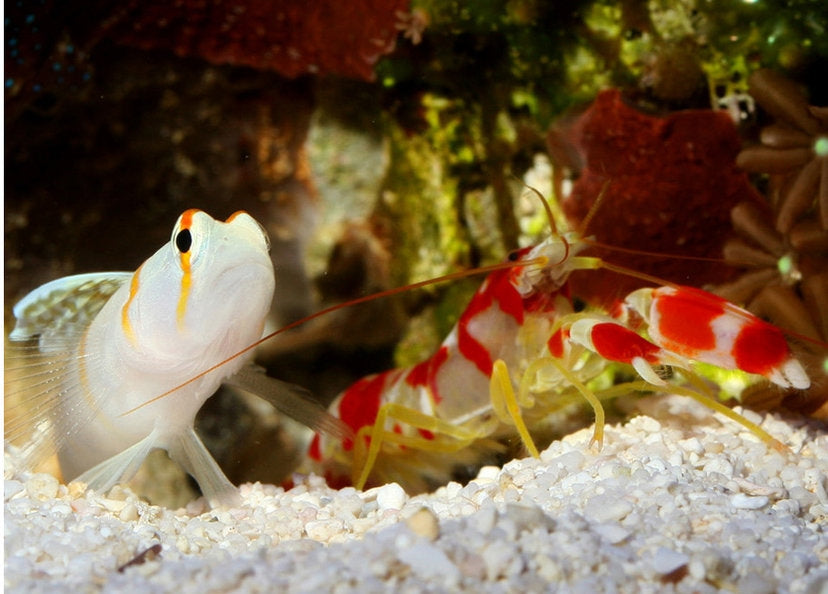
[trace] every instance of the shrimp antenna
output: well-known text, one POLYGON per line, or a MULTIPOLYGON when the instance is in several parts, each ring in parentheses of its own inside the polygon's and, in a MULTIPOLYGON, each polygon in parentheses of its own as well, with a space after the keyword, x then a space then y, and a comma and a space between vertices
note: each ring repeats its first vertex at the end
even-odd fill
POLYGON ((584 218, 581 222, 579 226, 578 232, 581 237, 585 236, 589 225, 597 213, 600 207, 603 203, 607 193, 611 181, 609 178, 603 185, 595 200, 584 218))
POLYGON ((532 186, 526 184, 526 188, 532 192, 538 197, 542 204, 548 220, 552 232, 557 235, 557 226, 553 211, 549 201, 545 198, 541 192, 532 186))
POLYGON ((563 244, 565 248, 564 254, 561 257, 560 262, 552 263, 553 266, 565 261, 570 257, 570 244, 565 237, 558 233, 554 214, 549 200, 546 199, 541 192, 532 186, 526 185, 526 186, 530 191, 534 192, 541 202, 546 213, 552 234, 557 236, 563 244))
MULTIPOLYGON (((610 184, 612 180, 608 179, 604 183, 589 210, 578 226, 578 233, 582 242, 592 246, 615 252, 658 258, 663 258, 667 257, 680 260, 709 262, 716 263, 725 263, 724 258, 719 258, 678 254, 668 254, 613 245, 604 243, 597 240, 585 237, 590 224, 605 201, 610 184)), ((645 278, 634 271, 628 269, 624 274, 638 277, 643 280, 654 281, 669 285, 670 283, 655 277, 645 278)))
POLYGON ((595 240, 587 238, 581 238, 582 242, 594 247, 598 247, 604 249, 615 252, 651 257, 658 258, 663 258, 667 257, 672 259, 694 261, 698 261, 716 263, 728 263, 723 258, 719 258, 681 254, 667 254, 659 252, 629 248, 608 244, 595 240))
MULTIPOLYGON (((607 180, 603 185, 598 195, 589 210, 587 214, 581 222, 577 231, 579 236, 584 236, 589 225, 603 203, 611 180, 607 180)), ((556 218, 549 200, 537 189, 529 185, 524 183, 525 187, 531 191, 539 198, 543 205, 551 229, 554 234, 558 235, 556 218)), ((555 201, 559 217, 565 218, 560 209, 560 205, 555 201)))

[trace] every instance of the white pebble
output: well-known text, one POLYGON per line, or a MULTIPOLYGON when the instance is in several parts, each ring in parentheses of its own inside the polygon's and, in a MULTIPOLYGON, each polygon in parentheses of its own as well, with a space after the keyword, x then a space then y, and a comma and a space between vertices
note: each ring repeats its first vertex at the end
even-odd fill
POLYGON ((590 473, 585 471, 581 471, 571 475, 565 476, 559 483, 560 488, 565 491, 578 490, 577 487, 584 485, 593 485, 594 479, 590 473))
POLYGON ((817 501, 816 495, 801 486, 794 486, 789 489, 789 494, 790 498, 796 500, 802 508, 808 508, 817 501))
POLYGON ((607 479, 614 478, 627 473, 626 467, 616 462, 609 462, 598 467, 597 472, 597 479, 607 479))
POLYGON ((507 504, 505 511, 504 516, 514 522, 515 526, 518 531, 531 531, 535 529, 543 529, 549 531, 554 530, 554 523, 553 519, 545 514, 542 509, 536 506, 532 506, 513 504, 507 504))
POLYGON ((751 572, 748 572, 739 579, 737 586, 739 592, 748 592, 751 594, 773 594, 779 591, 777 585, 772 578, 751 572))
POLYGON ((487 544, 482 552, 482 556, 486 564, 487 578, 492 581, 509 576, 511 567, 516 560, 516 548, 513 543, 502 540, 496 540, 487 544))
POLYGON ((514 472, 512 481, 514 485, 520 487, 528 483, 534 479, 534 472, 532 468, 521 468, 514 472))
POLYGON ((550 457, 543 455, 547 452, 551 452, 548 450, 540 456, 542 460, 551 467, 564 469, 568 473, 576 472, 582 468, 585 460, 584 454, 579 450, 572 450, 563 454, 554 457, 550 457))
POLYGON ((717 473, 729 478, 733 476, 734 472, 733 466, 730 462, 723 458, 714 458, 705 464, 703 468, 704 472, 709 473, 717 473))
POLYGON ((673 452, 668 456, 668 461, 671 465, 676 467, 680 466, 684 463, 685 459, 684 452, 677 450, 673 452))
POLYGON ((330 519, 326 520, 317 520, 306 523, 304 527, 308 537, 319 542, 328 542, 333 536, 342 532, 344 528, 344 522, 338 519, 330 519))
POLYGON ((706 578, 707 574, 707 569, 703 561, 700 559, 693 558, 688 565, 688 572, 691 577, 697 581, 700 581, 706 578))
POLYGON ((478 474, 475 480, 479 483, 484 484, 496 481, 500 474, 500 468, 496 466, 483 466, 478 472, 478 474))
POLYGON ((666 473, 669 467, 666 461, 661 458, 653 457, 645 462, 645 468, 652 474, 657 476, 666 473))
POLYGON ((293 497, 293 501, 296 503, 305 503, 315 508, 320 507, 320 498, 318 494, 314 493, 307 491, 309 492, 300 493, 293 497))
POLYGON ((400 510, 408 497, 401 486, 396 483, 389 483, 379 488, 376 494, 376 500, 380 511, 391 510, 400 510))
POLYGON ((666 575, 688 564, 689 559, 688 555, 663 547, 658 547, 649 561, 651 566, 655 572, 661 575, 666 575))
POLYGON ((16 495, 24 490, 24 485, 20 481, 14 480, 4 480, 4 497, 5 501, 8 501, 16 495))
POLYGON ((491 495, 489 490, 479 489, 481 490, 477 491, 471 499, 472 502, 478 509, 491 500, 491 495))
POLYGON ((398 550, 398 559, 411 567, 413 571, 426 580, 438 580, 451 587, 460 581, 461 575, 459 570, 446 555, 444 551, 431 543, 424 541, 419 541, 410 546, 398 550))
POLYGON ((681 440, 677 443, 686 451, 695 454, 700 455, 704 453, 704 447, 701 441, 697 437, 693 437, 693 438, 681 440))
POLYGON ((44 473, 40 473, 32 476, 26 483, 26 490, 29 495, 34 498, 43 500, 56 497, 59 487, 59 482, 54 476, 44 473))
POLYGON ((742 493, 737 493, 730 498, 731 505, 737 509, 760 509, 768 505, 769 501, 768 497, 764 496, 749 496, 742 493))
POLYGON ((615 545, 620 543, 628 538, 631 533, 619 524, 601 524, 594 527, 594 531, 604 540, 609 543, 615 545))
POLYGON ((763 418, 760 414, 752 410, 743 408, 742 407, 738 407, 733 410, 743 416, 747 420, 757 425, 761 425, 763 418))
POLYGON ((791 499, 782 499, 773 504, 772 509, 778 513, 785 514, 792 516, 796 516, 802 511, 798 501, 791 499))
POLYGON ((118 514, 126 507, 127 501, 110 499, 107 498, 100 501, 101 505, 109 511, 118 514))
POLYGON ((638 416, 630 422, 635 422, 638 428, 645 432, 650 433, 655 433, 659 432, 662 428, 662 424, 657 420, 651 417, 647 416, 638 416))
POLYGON ((122 521, 127 522, 134 521, 138 519, 138 511, 136 505, 132 502, 127 502, 121 510, 117 517, 122 521))
POLYGON ((445 496, 449 499, 453 499, 459 494, 463 487, 459 483, 452 481, 447 484, 444 489, 445 496))
POLYGON ((405 520, 406 524, 413 533, 426 539, 432 541, 436 540, 439 535, 439 521, 436 515, 428 508, 422 507, 405 520))
POLYGON ((490 533, 496 524, 497 518, 497 510, 492 504, 481 509, 468 517, 468 522, 476 531, 485 536, 490 533))
POLYGON ((598 495, 593 497, 586 503, 584 511, 585 516, 591 520, 598 523, 604 523, 612 521, 619 521, 629 514, 634 509, 631 503, 615 495, 598 495))

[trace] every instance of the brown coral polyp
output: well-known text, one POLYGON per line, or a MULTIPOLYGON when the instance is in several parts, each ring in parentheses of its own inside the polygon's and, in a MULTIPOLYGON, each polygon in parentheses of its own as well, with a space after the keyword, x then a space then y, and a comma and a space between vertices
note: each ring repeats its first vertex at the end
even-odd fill
POLYGON ((762 108, 776 119, 775 123, 763 129, 760 137, 761 145, 744 149, 737 158, 737 166, 751 172, 783 176, 781 183, 775 184, 779 191, 770 197, 777 210, 776 229, 787 234, 800 219, 806 218, 812 210, 816 211, 823 229, 828 229, 828 109, 809 105, 803 95, 794 83, 770 70, 759 70, 749 77, 750 93, 762 108))

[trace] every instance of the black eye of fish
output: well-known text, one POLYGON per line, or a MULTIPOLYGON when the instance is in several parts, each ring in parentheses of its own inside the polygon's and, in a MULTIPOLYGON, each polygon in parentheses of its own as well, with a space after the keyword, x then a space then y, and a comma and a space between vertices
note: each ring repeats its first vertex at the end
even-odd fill
POLYGON ((192 243, 192 237, 189 229, 183 229, 176 235, 175 242, 176 246, 181 253, 186 253, 190 250, 192 243))

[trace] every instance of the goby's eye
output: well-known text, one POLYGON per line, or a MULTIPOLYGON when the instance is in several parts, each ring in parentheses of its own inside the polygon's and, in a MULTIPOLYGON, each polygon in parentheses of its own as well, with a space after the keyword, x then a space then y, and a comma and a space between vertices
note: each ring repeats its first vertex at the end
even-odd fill
POLYGON ((189 229, 181 229, 177 234, 175 238, 175 244, 177 248, 182 254, 187 253, 190 249, 192 245, 192 237, 191 233, 189 229))
POLYGON ((191 209, 186 211, 180 216, 173 229, 170 241, 170 247, 175 257, 182 259, 182 265, 186 262, 187 266, 195 262, 205 233, 205 225, 204 220, 210 216, 196 209, 191 209))

